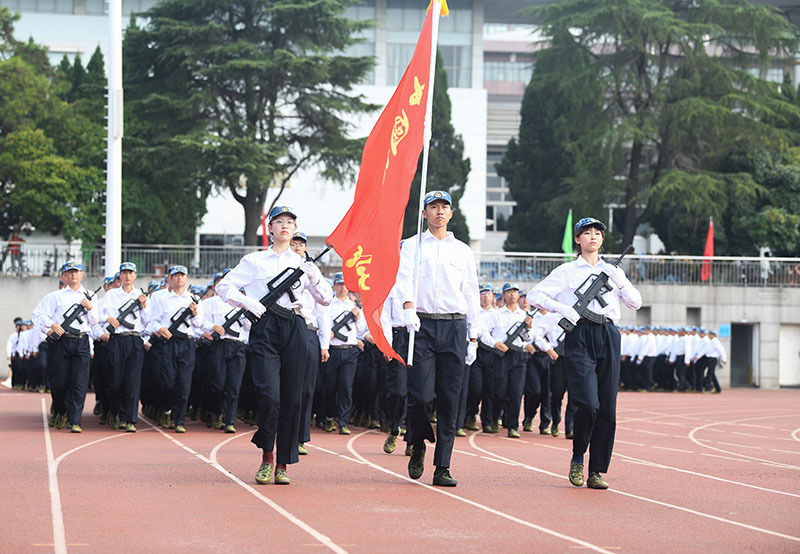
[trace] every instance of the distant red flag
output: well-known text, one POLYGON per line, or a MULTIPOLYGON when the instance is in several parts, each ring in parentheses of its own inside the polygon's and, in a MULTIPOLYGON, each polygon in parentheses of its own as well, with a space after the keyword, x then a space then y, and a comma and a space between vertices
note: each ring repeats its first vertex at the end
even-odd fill
POLYGON ((343 259, 343 273, 347 289, 361 293, 363 310, 370 333, 381 352, 402 361, 385 338, 380 320, 383 304, 395 282, 399 261, 399 249, 404 211, 409 198, 411 184, 423 146, 424 124, 428 96, 432 46, 431 42, 433 10, 429 9, 412 58, 395 92, 378 119, 365 144, 353 204, 327 241, 343 259))
POLYGON ((704 282, 711 278, 711 262, 710 258, 714 256, 714 238, 713 217, 710 217, 708 231, 703 256, 710 259, 704 259, 701 270, 701 281, 704 282))
POLYGON ((261 220, 262 230, 262 248, 267 249, 269 245, 267 230, 267 216, 266 212, 262 210, 261 220))

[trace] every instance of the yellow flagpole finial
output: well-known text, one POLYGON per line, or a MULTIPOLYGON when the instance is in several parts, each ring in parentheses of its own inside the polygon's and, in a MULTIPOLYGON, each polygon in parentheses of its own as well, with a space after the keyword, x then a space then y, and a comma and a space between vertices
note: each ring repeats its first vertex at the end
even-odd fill
MULTIPOLYGON (((441 16, 445 16, 449 15, 449 9, 446 0, 440 0, 441 6, 440 10, 440 14, 441 16)), ((433 4, 433 0, 431 0, 431 1, 427 9, 430 10, 433 4)))

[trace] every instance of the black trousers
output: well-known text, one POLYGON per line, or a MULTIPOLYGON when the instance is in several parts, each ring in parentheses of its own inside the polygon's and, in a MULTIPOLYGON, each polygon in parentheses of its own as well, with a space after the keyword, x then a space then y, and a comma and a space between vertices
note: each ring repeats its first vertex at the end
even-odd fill
POLYGON ((142 367, 141 386, 140 396, 143 405, 159 408, 160 397, 159 386, 159 379, 161 362, 165 346, 164 341, 157 341, 153 340, 149 350, 145 351, 142 367))
POLYGON ((492 416, 491 421, 496 421, 500 416, 503 408, 505 416, 505 426, 509 429, 518 429, 520 411, 525 383, 525 374, 528 354, 509 349, 502 358, 496 356, 494 374, 492 408, 492 416))
POLYGON ((259 449, 271 451, 276 447, 276 463, 281 464, 298 463, 298 437, 300 422, 301 400, 309 356, 306 335, 307 329, 305 321, 301 316, 293 314, 286 318, 268 311, 252 326, 250 334, 250 367, 257 407, 257 418, 258 428, 251 440, 259 449))
POLYGON ((119 415, 122 422, 131 423, 136 423, 138 418, 138 410, 144 352, 142 339, 138 336, 130 335, 112 335, 109 342, 110 360, 107 385, 108 397, 108 412, 119 415))
POLYGON ((341 426, 348 426, 353 406, 353 385, 360 353, 359 349, 355 346, 340 348, 331 346, 330 351, 330 357, 324 369, 323 382, 323 401, 325 418, 337 418, 337 423, 341 426))
POLYGON ((160 377, 161 407, 162 411, 171 411, 171 417, 176 425, 184 425, 186 412, 196 357, 196 347, 193 339, 173 337, 165 343, 161 356, 160 377))
POLYGON ((109 342, 105 342, 98 340, 94 340, 94 355, 90 362, 90 380, 96 396, 96 400, 102 405, 104 413, 109 411, 109 401, 108 394, 109 388, 108 384, 109 380, 110 366, 110 347, 109 342))
POLYGON ((407 423, 408 429, 405 439, 410 445, 421 446, 427 440, 435 443, 434 466, 449 468, 455 435, 458 404, 463 376, 467 342, 466 320, 434 320, 422 318, 420 330, 415 336, 413 365, 408 368, 408 406, 407 423), (436 436, 430 422, 435 399, 437 418, 436 436))
POLYGON ((524 409, 525 413, 525 419, 534 420, 538 407, 541 407, 539 429, 543 429, 549 427, 551 420, 551 404, 550 383, 551 361, 547 354, 537 351, 533 356, 529 357, 526 365, 524 409))
POLYGON ((581 319, 572 332, 566 334, 565 343, 566 372, 569 395, 576 408, 574 422, 573 455, 582 456, 589 449, 589 472, 607 473, 612 455, 616 423, 616 400, 619 383, 620 361, 620 333, 612 323, 595 324, 581 319))
MULTIPOLYGON (((552 427, 558 427, 562 420, 561 411, 564 395, 567 390, 567 383, 565 361, 565 357, 561 356, 551 365, 550 372, 551 415, 552 427)), ((566 432, 572 431, 574 426, 574 413, 575 409, 571 394, 568 398, 567 406, 564 419, 566 432)))
POLYGON ((210 357, 209 372, 207 376, 207 387, 208 397, 205 409, 215 414, 222 414, 224 425, 233 425, 235 421, 239 397, 245 366, 245 345, 242 341, 227 339, 220 339, 210 344, 210 357))
POLYGON ((688 378, 689 371, 691 370, 691 364, 687 365, 685 362, 685 355, 679 355, 675 362, 675 374, 677 382, 677 389, 682 392, 692 387, 692 384, 688 378))
POLYGON ((89 367, 90 357, 88 336, 78 337, 69 337, 63 336, 50 346, 49 352, 50 378, 54 413, 67 413, 67 420, 70 425, 80 425, 82 413, 89 382, 89 367))
POLYGON ((487 373, 487 366, 491 367, 495 357, 493 353, 479 345, 477 352, 476 359, 470 367, 469 382, 467 394, 466 411, 466 416, 474 416, 478 413, 480 404, 483 397, 484 381, 484 374, 487 373))
MULTIPOLYGON (((385 412, 391 434, 397 434, 404 418, 406 406, 408 387, 408 373, 407 367, 395 359, 388 361, 386 372, 386 383, 385 412)), ((392 348, 406 361, 408 349, 408 333, 405 328, 395 327, 392 331, 392 348)))
POLYGON ((23 358, 14 354, 11 359, 12 383, 12 387, 23 387, 27 378, 25 368, 23 362, 23 358))
POLYGON ((306 372, 305 379, 301 401, 301 419, 298 437, 298 442, 303 443, 310 441, 310 430, 312 414, 312 407, 318 374, 320 369, 320 356, 321 354, 319 338, 316 331, 306 328, 306 336, 309 360, 306 372))
POLYGON ((716 392, 721 392, 721 388, 717 378, 715 374, 716 367, 718 363, 718 358, 708 358, 707 371, 706 376, 704 380, 704 390, 711 390, 712 386, 716 392))

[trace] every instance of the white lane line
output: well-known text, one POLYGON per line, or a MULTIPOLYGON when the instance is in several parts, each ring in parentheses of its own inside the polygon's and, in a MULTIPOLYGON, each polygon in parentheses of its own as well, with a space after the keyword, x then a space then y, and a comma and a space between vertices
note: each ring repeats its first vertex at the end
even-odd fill
MULTIPOLYGON (((721 517, 684 507, 626 492, 617 489, 609 488, 608 492, 620 495, 680 511, 735 526, 797 542, 800 542, 800 537, 793 536, 721 517)), ((558 474, 519 462, 515 462, 518 466, 532 471, 541 473, 561 479, 568 479, 567 476, 558 474)), ((470 437, 470 443, 475 449, 491 456, 494 456, 507 461, 514 462, 515 461, 478 447, 475 443, 474 435, 470 437)))
POLYGON ((688 427, 686 426, 688 425, 669 422, 657 421, 653 421, 652 424, 663 425, 672 426, 677 427, 684 428, 688 427))
POLYGON ((349 456, 344 455, 328 449, 315 445, 309 443, 307 446, 311 447, 326 453, 330 455, 342 458, 351 461, 361 464, 362 462, 356 460, 349 456))
POLYGON ((642 433, 659 436, 665 437, 669 437, 670 435, 669 434, 651 431, 639 429, 635 431, 642 433))
POLYGON ((791 437, 793 440, 800 441, 800 428, 798 428, 791 432, 791 437))
POLYGON ((730 435, 731 434, 742 436, 753 437, 761 439, 769 438, 771 437, 766 437, 762 434, 745 433, 741 432, 733 431, 729 431, 730 435))
POLYGON ((567 448, 548 445, 538 443, 534 443, 536 447, 537 446, 554 450, 561 451, 569 451, 569 449, 567 448))
POLYGON ((747 463, 751 463, 751 460, 744 459, 721 455, 706 453, 701 453, 702 456, 712 457, 732 461, 747 463))
POLYGON ((618 439, 615 439, 614 443, 619 444, 624 444, 638 446, 643 447, 648 446, 644 444, 636 442, 626 441, 618 439))
MULTIPOLYGON (((624 461, 632 463, 643 464, 653 467, 699 477, 743 487, 776 494, 798 498, 800 499, 800 494, 797 494, 785 491, 767 488, 738 481, 731 480, 716 476, 684 469, 659 463, 649 461, 619 453, 613 454, 620 457, 624 461)), ((733 461, 748 461, 732 458, 733 461)), ((715 455, 707 454, 702 455, 718 457, 715 455)))
POLYGON ((48 480, 50 496, 51 517, 52 523, 54 552, 57 554, 66 554, 67 550, 66 543, 62 509, 60 495, 57 478, 57 467, 54 456, 48 421, 48 415, 45 398, 41 398, 42 415, 48 470, 48 480))
POLYGON ((794 451, 778 449, 769 449, 772 451, 781 453, 796 454, 800 454, 800 451, 794 451))
MULTIPOLYGON (((732 420, 723 422, 714 422, 693 428, 687 436, 690 440, 699 446, 729 455, 737 456, 743 458, 758 462, 777 463, 772 460, 764 459, 729 451, 712 446, 708 444, 703 444, 700 439, 696 439, 696 434, 700 431, 705 431, 714 425, 740 424, 745 421, 750 421, 770 419, 785 417, 794 417, 794 414, 785 414, 781 415, 775 415, 756 418, 744 418, 736 420, 732 420)), ((800 466, 783 464, 787 469, 800 470, 800 466)))
POLYGON ((657 449, 683 453, 694 453, 693 451, 689 450, 672 448, 670 447, 666 447, 655 445, 651 448, 657 449))
POLYGON ((463 455, 474 457, 476 457, 479 455, 470 452, 454 448, 453 451, 463 455))
MULTIPOLYGON (((571 542, 594 551, 608 553, 609 551, 586 541, 573 537, 516 517, 447 491, 412 479, 408 476, 397 473, 377 464, 372 463, 359 454, 355 449, 353 444, 355 440, 370 431, 366 431, 351 437, 347 444, 348 450, 357 458, 374 469, 421 487, 435 493, 441 494, 502 518, 536 530, 560 539, 571 542)), ((469 436, 472 444, 474 435, 478 433, 474 433, 469 436)), ((511 465, 519 465, 514 462, 510 461, 511 465)))
POLYGON ((178 446, 206 463, 237 484, 282 516, 313 537, 327 548, 339 554, 344 554, 348 552, 336 544, 328 537, 315 529, 267 497, 255 490, 253 486, 246 483, 217 462, 217 453, 222 446, 237 438, 249 435, 251 432, 239 433, 221 442, 212 450, 210 459, 203 456, 169 435, 162 430, 143 418, 145 423, 178 446))
POLYGON ((775 427, 763 426, 756 425, 750 424, 745 424, 743 423, 738 425, 744 427, 749 427, 761 429, 775 429, 775 427))
POLYGON ((718 444, 720 444, 728 446, 732 446, 740 448, 749 449, 762 450, 762 447, 758 446, 742 445, 741 444, 718 441, 718 444))

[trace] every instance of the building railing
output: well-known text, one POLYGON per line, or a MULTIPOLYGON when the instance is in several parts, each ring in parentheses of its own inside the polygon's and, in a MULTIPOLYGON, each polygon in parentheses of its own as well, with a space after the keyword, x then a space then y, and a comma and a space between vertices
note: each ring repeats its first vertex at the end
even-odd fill
MULTIPOLYGON (((756 257, 727 257, 628 255, 622 265, 632 282, 668 285, 674 285, 800 287, 800 258, 756 257), (703 264, 710 268, 707 278, 703 279, 703 264)), ((140 277, 160 277, 169 266, 177 264, 188 266, 192 277, 209 277, 224 268, 235 266, 243 256, 261 248, 241 246, 199 246, 126 244, 122 249, 122 260, 136 263, 140 277)), ((22 244, 18 251, 6 242, 0 242, 0 274, 22 277, 55 275, 60 265, 70 260, 82 261, 86 276, 104 275, 104 253, 102 248, 84 253, 79 248, 66 245, 22 244)), ((509 281, 530 284, 541 280, 560 264, 571 259, 560 253, 519 252, 475 252, 479 280, 499 284, 509 281)), ((332 251, 321 260, 321 270, 329 277, 341 269, 341 259, 332 251)))

